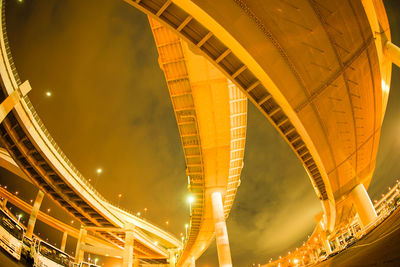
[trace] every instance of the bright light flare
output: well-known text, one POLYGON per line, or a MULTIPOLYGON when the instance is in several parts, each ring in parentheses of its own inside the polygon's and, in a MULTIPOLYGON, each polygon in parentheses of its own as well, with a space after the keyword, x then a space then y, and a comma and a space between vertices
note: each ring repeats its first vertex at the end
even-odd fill
POLYGON ((384 80, 383 79, 381 84, 382 88, 382 91, 387 94, 389 93, 389 84, 388 86, 384 80))

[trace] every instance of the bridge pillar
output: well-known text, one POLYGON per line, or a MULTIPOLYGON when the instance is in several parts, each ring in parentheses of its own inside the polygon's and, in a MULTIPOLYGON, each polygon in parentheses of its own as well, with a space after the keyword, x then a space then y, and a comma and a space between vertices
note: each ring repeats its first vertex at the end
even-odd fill
POLYGON ((133 264, 134 267, 139 267, 139 259, 135 256, 133 264))
POLYGON ((337 243, 337 248, 340 249, 341 245, 340 246, 340 241, 338 236, 336 236, 335 239, 336 245, 337 243))
POLYGON ((221 192, 215 191, 217 192, 213 192, 211 196, 212 200, 213 214, 213 218, 215 226, 215 232, 219 262, 219 266, 223 267, 227 267, 232 266, 231 255, 228 236, 224 213, 222 198, 221 192))
POLYGON ((125 244, 123 256, 123 267, 131 267, 133 266, 134 254, 134 225, 131 223, 126 223, 125 228, 126 229, 125 236, 125 244))
POLYGON ((325 231, 321 230, 320 237, 321 242, 322 240, 322 244, 326 252, 326 254, 330 254, 332 252, 329 242, 328 238, 325 231))
POLYGON ((79 234, 78 240, 76 248, 75 257, 75 262, 78 263, 82 262, 84 257, 84 252, 82 248, 83 245, 85 245, 87 233, 87 231, 84 226, 81 226, 81 228, 79 234))
POLYGON ((28 223, 26 232, 26 236, 30 238, 32 238, 33 233, 37 217, 44 195, 44 192, 40 190, 38 192, 34 203, 32 209, 28 223))
POLYGON ((375 209, 363 184, 359 184, 352 190, 349 196, 351 197, 355 206, 360 219, 364 227, 376 219, 377 215, 375 209))
POLYGON ((68 233, 66 232, 64 232, 62 238, 61 245, 60 249, 65 252, 66 243, 67 241, 68 233))
POLYGON ((189 267, 195 267, 195 257, 192 256, 191 258, 189 267))
POLYGON ((168 249, 169 257, 169 267, 175 267, 176 263, 176 256, 175 258, 176 250, 174 249, 168 249))
POLYGON ((388 40, 385 44, 385 52, 388 57, 393 63, 399 67, 400 67, 400 48, 389 41, 388 40))
POLYGON ((9 95, 0 105, 0 123, 3 121, 8 114, 20 101, 21 96, 25 96, 31 89, 31 87, 29 83, 29 81, 25 81, 19 88, 19 90, 16 90, 9 95))

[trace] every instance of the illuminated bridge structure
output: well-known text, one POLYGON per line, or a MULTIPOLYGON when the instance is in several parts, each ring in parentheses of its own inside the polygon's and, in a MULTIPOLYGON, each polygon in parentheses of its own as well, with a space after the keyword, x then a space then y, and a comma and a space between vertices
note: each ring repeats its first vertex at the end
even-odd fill
POLYGON ((150 17, 149 19, 159 55, 159 64, 165 75, 178 126, 185 157, 189 187, 192 198, 190 216, 190 229, 183 252, 179 257, 178 266, 189 266, 194 265, 194 261, 207 249, 215 234, 219 257, 220 265, 231 263, 230 249, 225 221, 229 214, 240 182, 240 176, 243 164, 247 122, 247 98, 228 78, 198 53, 197 47, 192 47, 169 29, 150 17))
MULTIPOLYGON (((191 193, 190 230, 183 255, 188 259, 187 264, 192 264, 210 244, 215 232, 219 250, 225 251, 221 255, 230 262, 230 252, 225 219, 228 215, 240 182, 240 175, 242 171, 247 119, 247 99, 234 84, 206 60, 192 51, 177 37, 170 38, 170 31, 159 25, 153 28, 155 39, 166 41, 157 44, 160 55, 160 65, 165 73, 185 155, 189 187, 191 193), (161 54, 165 48, 175 52, 175 57, 167 53, 161 54)), ((105 200, 78 171, 63 153, 44 126, 26 95, 31 89, 28 81, 21 82, 12 59, 6 32, 4 1, 1 1, 2 14, 0 75, 2 79, 2 91, 0 97, 2 102, 0 133, 0 137, 10 156, 3 151, 1 155, 7 158, 3 163, 15 173, 27 179, 40 189, 32 209, 27 231, 28 236, 32 235, 36 218, 40 215, 39 208, 45 193, 57 204, 81 222, 83 226, 79 233, 76 254, 76 262, 82 261, 83 251, 90 251, 85 243, 88 231, 92 232, 106 240, 113 246, 123 249, 124 266, 138 265, 140 259, 145 260, 149 263, 175 265, 175 256, 181 248, 181 242, 167 232, 116 207, 105 200), (20 171, 11 163, 11 157, 19 167, 20 171)))
MULTIPOLYGON (((398 65, 400 61, 400 49, 391 43, 390 30, 382 0, 340 0, 336 1, 320 0, 285 1, 223 0, 219 1, 203 0, 124 0, 161 23, 187 42, 191 50, 205 57, 239 88, 265 116, 287 142, 302 163, 321 202, 324 214, 321 219, 321 229, 326 235, 345 224, 357 213, 363 226, 376 219, 376 213, 366 191, 370 183, 374 171, 382 123, 386 108, 390 86, 392 62, 398 65)), ((188 244, 177 264, 185 265, 194 248, 188 244)), ((221 266, 228 266, 219 258, 221 266)))
MULTIPOLYGON (((151 24, 160 56, 160 65, 166 77, 184 149, 190 190, 194 196, 191 211, 191 227, 189 237, 177 264, 182 267, 192 265, 210 243, 210 234, 216 227, 216 237, 220 266, 231 266, 229 247, 224 219, 228 214, 231 204, 226 200, 232 190, 232 200, 240 178, 231 189, 229 186, 232 152, 232 140, 227 136, 226 129, 232 129, 232 123, 227 122, 232 109, 219 109, 216 102, 211 102, 214 113, 208 115, 212 125, 225 125, 221 127, 208 128, 203 100, 207 99, 207 90, 196 90, 203 86, 208 87, 208 94, 213 93, 211 82, 197 74, 196 70, 209 67, 193 65, 198 54, 204 56, 247 96, 283 137, 303 164, 323 208, 321 231, 328 233, 345 223, 357 213, 363 226, 375 219, 376 214, 366 191, 372 179, 382 123, 386 107, 390 84, 392 62, 400 63, 400 50, 390 42, 390 30, 382 0, 339 1, 317 0, 276 0, 265 2, 250 0, 201 0, 125 0, 130 4, 166 26, 187 43, 176 40, 176 46, 172 43, 173 35, 165 44, 157 42, 159 25, 151 24), (216 128, 221 136, 208 134, 216 128)), ((56 202, 65 201, 71 212, 86 224, 98 227, 105 225, 121 227, 121 220, 112 214, 110 205, 103 203, 94 207, 94 191, 78 177, 69 178, 75 171, 66 161, 35 120, 27 120, 36 115, 24 96, 2 123, 0 132, 10 154, 39 187, 53 196, 56 202), (77 204, 80 200, 69 197, 60 186, 71 185, 92 191, 78 198, 84 199, 87 211, 81 209, 77 204), (51 154, 58 159, 54 162, 47 158, 51 154)), ((28 91, 26 84, 21 84, 10 60, 9 51, 3 36, 2 41, 3 62, 1 68, 4 96, 12 100, 28 91)), ((118 238, 105 232, 104 235, 118 243, 118 238)), ((215 73, 210 69, 205 73, 215 73)))
MULTIPOLYGON (((88 248, 87 252, 92 253, 99 255, 107 255, 111 256, 122 257, 123 251, 121 247, 114 245, 103 238, 93 235, 88 234, 86 238, 86 243, 88 248), (100 252, 95 248, 103 248, 100 252), (92 251, 88 249, 93 248, 92 251)), ((64 251, 68 235, 77 239, 79 238, 80 230, 68 224, 62 222, 52 217, 48 214, 44 212, 39 211, 37 219, 47 225, 63 233, 63 237, 60 248, 64 251)), ((0 187, 0 196, 8 202, 17 207, 21 210, 28 214, 32 213, 33 206, 19 198, 15 195, 9 192, 5 188, 0 187)))
MULTIPOLYGON (((124 248, 108 240, 94 228, 86 227, 90 232, 86 236, 86 241, 84 245, 84 251, 90 253, 106 256, 122 258, 124 250, 124 248)), ((63 237, 61 247, 64 251, 67 238, 69 236, 79 239, 80 230, 68 224, 62 222, 52 217, 48 214, 38 210, 37 219, 49 226, 63 233, 63 237)), ((0 167, 1 167, 13 173, 31 184, 32 182, 22 171, 5 149, 0 148, 0 167)), ((32 214, 33 206, 21 199, 4 188, 0 187, 0 196, 8 202, 12 204, 28 214, 32 214)), ((137 218, 135 224, 144 229, 149 228, 149 223, 142 219, 137 218)), ((114 213, 125 214, 127 222, 129 220, 129 214, 117 207, 111 206, 114 213)), ((145 233, 138 231, 134 234, 140 237, 137 239, 148 239, 145 233)), ((152 255, 139 257, 145 263, 149 263, 152 255)), ((111 232, 114 230, 116 232, 120 232, 118 228, 108 230, 111 232)))
POLYGON ((34 109, 26 94, 30 89, 29 82, 21 82, 15 67, 11 54, 6 32, 5 13, 5 1, 1 1, 1 18, 2 26, 0 31, 1 59, 0 68, 1 80, 0 101, 2 102, 0 112, 1 121, 0 130, 0 139, 11 156, 28 179, 40 189, 35 201, 28 225, 27 236, 32 235, 35 222, 44 193, 62 208, 83 224, 79 236, 76 255, 76 261, 82 260, 86 246, 85 241, 88 231, 94 232, 113 246, 124 250, 124 266, 132 266, 133 262, 137 266, 139 259, 144 259, 149 263, 155 263, 166 264, 174 259, 176 250, 181 249, 181 241, 169 233, 139 218, 112 205, 101 196, 79 172, 68 159, 52 138, 34 109))

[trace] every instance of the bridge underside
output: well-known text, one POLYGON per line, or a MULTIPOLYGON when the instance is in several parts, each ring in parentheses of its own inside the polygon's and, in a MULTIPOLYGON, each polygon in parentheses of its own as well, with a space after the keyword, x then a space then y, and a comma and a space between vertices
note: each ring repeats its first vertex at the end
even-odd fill
POLYGON ((309 175, 318 197, 322 200, 329 200, 329 204, 324 206, 326 211, 330 209, 332 228, 335 223, 336 209, 334 203, 346 197, 356 185, 362 183, 367 189, 374 171, 382 121, 388 96, 392 64, 383 57, 381 41, 390 40, 390 33, 382 1, 320 0, 287 1, 275 0, 266 2, 249 0, 193 1, 182 1, 147 0, 135 1, 125 1, 162 22, 191 44, 195 46, 229 78, 244 91, 249 98, 278 130, 302 162, 309 175), (371 19, 371 9, 376 21, 371 19))

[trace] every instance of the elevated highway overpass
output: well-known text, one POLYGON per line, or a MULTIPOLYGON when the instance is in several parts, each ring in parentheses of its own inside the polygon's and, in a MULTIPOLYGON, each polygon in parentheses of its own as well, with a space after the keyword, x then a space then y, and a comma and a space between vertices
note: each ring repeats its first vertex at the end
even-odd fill
MULTIPOLYGON (((80 230, 68 224, 62 222, 41 211, 39 211, 37 218, 40 221, 53 228, 74 238, 78 239, 80 230)), ((27 203, 13 194, 9 192, 4 188, 0 187, 0 196, 5 199, 10 203, 28 214, 32 213, 33 206, 27 203)), ((123 249, 119 247, 112 244, 106 240, 102 238, 95 236, 91 235, 87 235, 86 242, 89 245, 96 247, 101 247, 106 249, 110 251, 118 250, 121 257, 123 249)), ((60 245, 63 247, 63 244, 60 245)), ((65 243, 64 246, 65 249, 65 243)))
POLYGON ((165 75, 178 126, 185 157, 189 187, 192 199, 190 215, 190 224, 188 237, 185 243, 185 247, 177 262, 178 266, 191 266, 198 257, 207 249, 215 234, 219 255, 220 262, 231 263, 228 236, 225 221, 229 214, 240 182, 240 176, 243 165, 247 123, 247 98, 228 78, 198 53, 197 48, 189 45, 177 35, 165 26, 153 19, 149 18, 150 23, 159 55, 159 64, 165 75))
POLYGON ((362 225, 366 225, 377 217, 366 191, 371 181, 375 166, 380 134, 390 88, 392 62, 399 63, 400 51, 391 41, 389 26, 382 0, 338 1, 312 0, 302 1, 287 1, 277 0, 265 2, 246 0, 223 1, 195 0, 124 0, 163 24, 188 43, 192 50, 208 59, 248 97, 274 126, 298 157, 307 172, 324 211, 323 230, 329 233, 346 223, 358 213, 362 225))
MULTIPOLYGON (((153 259, 152 263, 165 263, 175 256, 167 250, 171 249, 175 250, 181 248, 181 242, 165 231, 133 215, 115 208, 98 193, 73 165, 58 146, 47 130, 24 92, 29 91, 30 87, 28 82, 22 83, 16 70, 11 54, 6 32, 5 11, 5 2, 1 1, 1 17, 2 27, 0 31, 1 59, 0 65, 1 83, 0 98, 3 103, 1 114, 4 119, 0 126, 0 139, 11 156, 28 179, 56 203, 82 223, 117 247, 130 251, 125 260, 132 264, 133 258, 142 258, 153 259), (126 243, 126 236, 131 236, 129 244, 126 243), (119 213, 124 213, 126 217, 120 218, 119 213), (14 104, 12 111, 8 108, 14 104), (126 229, 121 231, 116 229, 126 229)), ((37 214, 43 194, 42 192, 35 201, 33 214, 37 214)), ((83 256, 82 250, 77 250, 77 260, 83 256)), ((28 228, 27 234, 32 234, 34 223, 28 228)))
MULTIPOLYGON (((165 44, 157 43, 159 52, 166 48, 174 52, 175 58, 167 53, 160 55, 160 65, 165 72, 184 150, 190 191, 192 200, 190 213, 191 217, 189 235, 181 259, 182 264, 191 264, 209 245, 216 229, 218 247, 223 249, 223 255, 230 253, 225 220, 229 213, 239 184, 243 160, 247 118, 247 99, 232 82, 200 56, 194 53, 176 37, 168 40, 169 34, 156 30, 166 27, 153 27, 155 38, 164 38, 165 44), (184 65, 190 59, 192 64, 184 65)), ((7 101, 14 97, 14 108, 6 112, 0 127, 0 137, 10 155, 3 163, 16 173, 28 179, 68 212, 78 219, 84 226, 79 235, 79 239, 90 230, 97 233, 119 248, 124 248, 124 253, 133 246, 133 251, 126 257, 156 260, 160 263, 168 262, 174 266, 175 253, 181 246, 180 242, 164 231, 108 203, 86 180, 72 164, 57 145, 43 124, 24 92, 31 90, 28 82, 22 83, 14 66, 6 34, 4 1, 2 5, 2 18, 1 47, 3 61, 0 69, 3 90, 0 94, 0 100, 7 101), (10 158, 14 159, 20 170, 14 168, 10 158), (145 237, 139 238, 138 232, 144 233, 145 237), (132 240, 132 232, 134 232, 134 244, 132 240), (21 169, 25 175, 21 175, 21 169)), ((38 208, 44 193, 34 203, 32 214, 39 213, 38 208)), ((77 255, 83 247, 78 240, 77 255)))
MULTIPOLYGON (((191 231, 178 265, 193 265, 194 261, 209 244, 210 234, 216 227, 220 266, 230 266, 230 253, 224 221, 232 204, 226 203, 231 165, 232 135, 228 134, 233 124, 226 118, 232 110, 225 106, 229 98, 223 95, 209 104, 213 112, 207 114, 207 108, 201 108, 214 92, 209 81, 195 71, 207 67, 192 66, 196 54, 203 55, 251 100, 280 133, 303 164, 324 210, 323 230, 332 231, 357 213, 365 226, 377 216, 366 192, 373 174, 381 127, 389 92, 392 61, 396 62, 400 54, 396 46, 390 43, 390 30, 381 0, 347 1, 278 1, 268 2, 237 0, 208 1, 166 0, 125 0, 130 4, 160 22, 188 43, 188 48, 177 39, 174 45, 169 39, 165 44, 159 43, 160 65, 165 72, 185 153, 190 189, 195 196, 191 211, 191 231), (215 134, 209 134, 216 129, 221 130, 215 134), (206 90, 195 90, 205 85, 206 90), (224 103, 225 108, 218 107, 224 103)), ((121 226, 121 221, 111 215, 108 205, 93 207, 94 200, 90 194, 78 196, 86 200, 86 211, 79 208, 76 201, 63 193, 62 184, 72 184, 74 189, 85 186, 52 169, 54 163, 46 158, 58 149, 51 149, 50 142, 40 141, 45 136, 30 131, 35 125, 38 132, 42 125, 22 120, 29 109, 29 102, 21 101, 3 122, 0 131, 11 155, 28 175, 34 177, 36 184, 53 196, 56 201, 65 201, 71 212, 85 223, 94 227, 121 226), (31 148, 39 148, 42 153, 34 153, 31 148)), ((8 55, 3 66, 4 99, 19 88, 20 83, 8 55)), ((3 58, 9 52, 3 39, 3 58)), ((231 189, 234 193, 240 179, 236 177, 235 185, 231 189)), ((119 239, 103 232, 116 243, 119 239)), ((70 174, 74 168, 63 166, 70 174)), ((157 40, 156 27, 153 23, 153 32, 157 40)), ((61 155, 57 162, 66 162, 61 155)))
MULTIPOLYGON (((166 241, 160 240, 157 236, 158 227, 143 219, 137 217, 124 210, 107 202, 108 208, 115 214, 123 220, 136 226, 137 226, 134 230, 134 236, 136 241, 143 242, 154 243, 154 241, 161 242, 161 246, 167 242, 178 242, 177 240, 171 237, 167 237, 166 241)), ((96 227, 92 228, 90 227, 84 227, 90 231, 86 238, 85 245, 83 251, 100 255, 109 256, 120 257, 123 255, 124 247, 115 244, 101 234, 96 227)), ((59 231, 75 238, 79 239, 80 230, 58 220, 39 210, 37 214, 37 219, 59 231)), ((0 148, 0 167, 12 172, 29 183, 33 183, 22 171, 5 149, 0 148)), ((25 202, 5 189, 0 186, 0 196, 2 197, 12 204, 28 214, 32 214, 33 206, 25 202)), ((140 259, 141 259, 148 263, 156 263, 158 262, 153 260, 170 258, 164 255, 156 259, 152 254, 141 255, 140 259)), ((103 228, 103 230, 113 233, 120 233, 123 228, 109 228, 103 228)))

